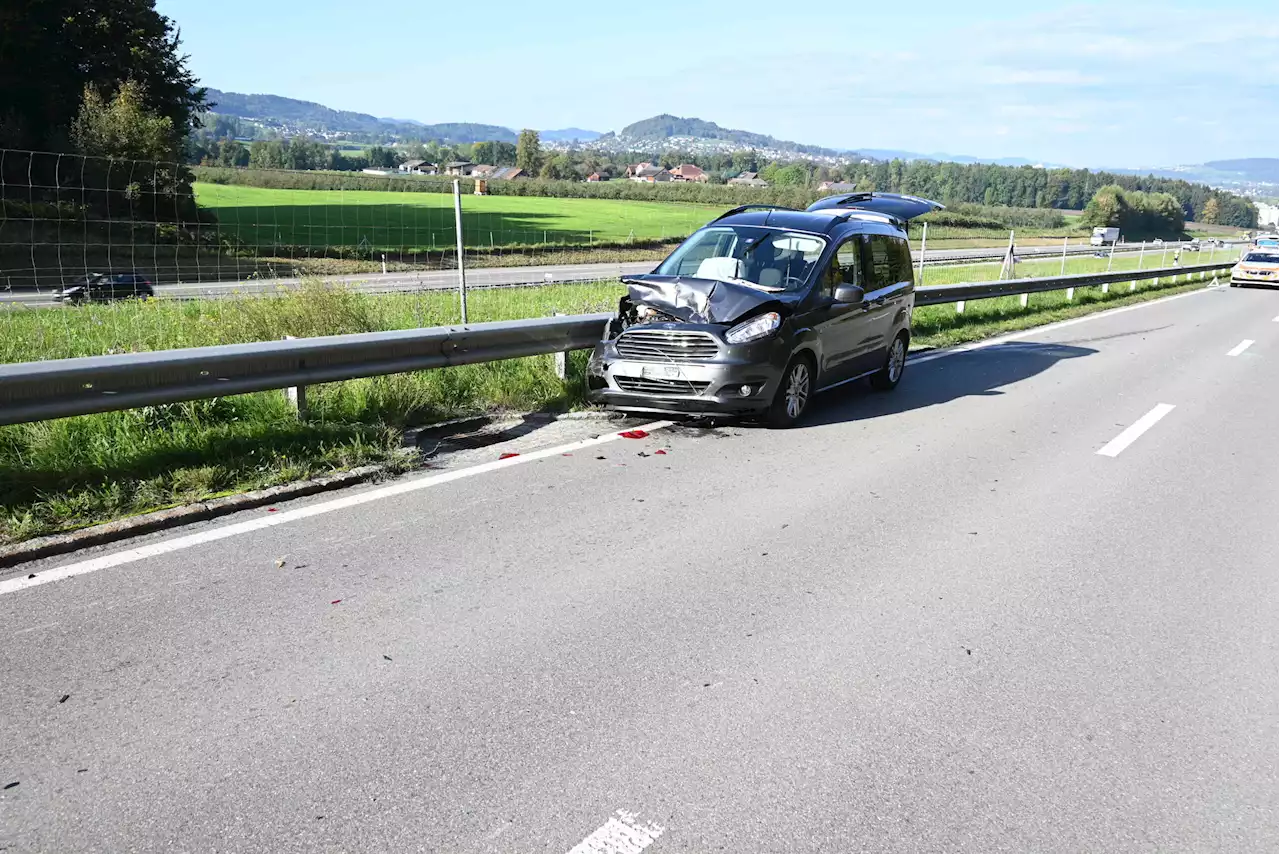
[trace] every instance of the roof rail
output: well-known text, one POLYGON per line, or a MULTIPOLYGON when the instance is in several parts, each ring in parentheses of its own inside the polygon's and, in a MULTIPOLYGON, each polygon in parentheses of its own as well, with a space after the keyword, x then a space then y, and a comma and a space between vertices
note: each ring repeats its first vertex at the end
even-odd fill
POLYGON ((750 210, 776 210, 796 212, 801 212, 797 209, 784 206, 760 204, 745 204, 729 210, 717 217, 712 221, 717 221, 737 214, 746 212, 750 210))

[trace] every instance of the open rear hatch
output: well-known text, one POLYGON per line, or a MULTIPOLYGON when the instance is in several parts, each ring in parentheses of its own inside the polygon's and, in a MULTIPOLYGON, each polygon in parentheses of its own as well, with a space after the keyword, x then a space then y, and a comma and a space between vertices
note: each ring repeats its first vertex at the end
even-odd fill
POLYGON ((806 209, 811 212, 836 208, 854 210, 864 210, 888 215, 903 222, 922 215, 946 208, 941 203, 907 195, 887 193, 861 192, 829 196, 818 200, 806 209))

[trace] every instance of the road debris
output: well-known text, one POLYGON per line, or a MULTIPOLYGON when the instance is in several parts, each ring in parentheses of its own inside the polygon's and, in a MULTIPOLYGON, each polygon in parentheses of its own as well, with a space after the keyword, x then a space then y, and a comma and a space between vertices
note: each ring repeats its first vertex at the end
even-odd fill
POLYGON ((58 701, 59 704, 65 703, 66 701, 70 699, 71 694, 64 694, 58 701))
POLYGON ((643 430, 635 429, 635 430, 622 431, 618 435, 623 438, 632 439, 643 439, 648 437, 649 433, 643 430))
POLYGON ((499 460, 504 460, 520 456, 519 453, 509 452, 505 452, 500 455, 499 460))

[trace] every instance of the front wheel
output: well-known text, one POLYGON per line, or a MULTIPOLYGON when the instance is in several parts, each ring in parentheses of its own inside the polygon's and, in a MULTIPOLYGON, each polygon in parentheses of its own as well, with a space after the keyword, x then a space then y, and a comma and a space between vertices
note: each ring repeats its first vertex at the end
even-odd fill
POLYGON ((906 333, 900 333, 894 340, 886 353, 885 362, 881 370, 871 376, 871 384, 876 390, 887 391, 894 389, 900 380, 906 365, 907 351, 907 338, 906 333))
POLYGON ((767 415, 768 426, 776 429, 790 427, 797 423, 807 410, 813 391, 813 373, 811 363, 806 356, 797 354, 788 364, 767 415))

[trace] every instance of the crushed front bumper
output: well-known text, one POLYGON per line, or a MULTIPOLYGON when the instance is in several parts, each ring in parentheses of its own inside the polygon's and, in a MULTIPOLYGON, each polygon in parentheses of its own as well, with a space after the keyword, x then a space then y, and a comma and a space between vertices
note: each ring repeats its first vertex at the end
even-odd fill
POLYGON ((715 342, 715 353, 696 358, 664 357, 658 354, 638 358, 634 351, 619 353, 618 343, 625 335, 598 343, 590 358, 587 369, 588 398, 593 402, 626 411, 685 414, 758 415, 766 411, 773 399, 790 355, 779 336, 747 344, 731 345, 723 340, 724 327, 687 324, 655 325, 656 329, 668 328, 677 333, 703 333, 715 342))

